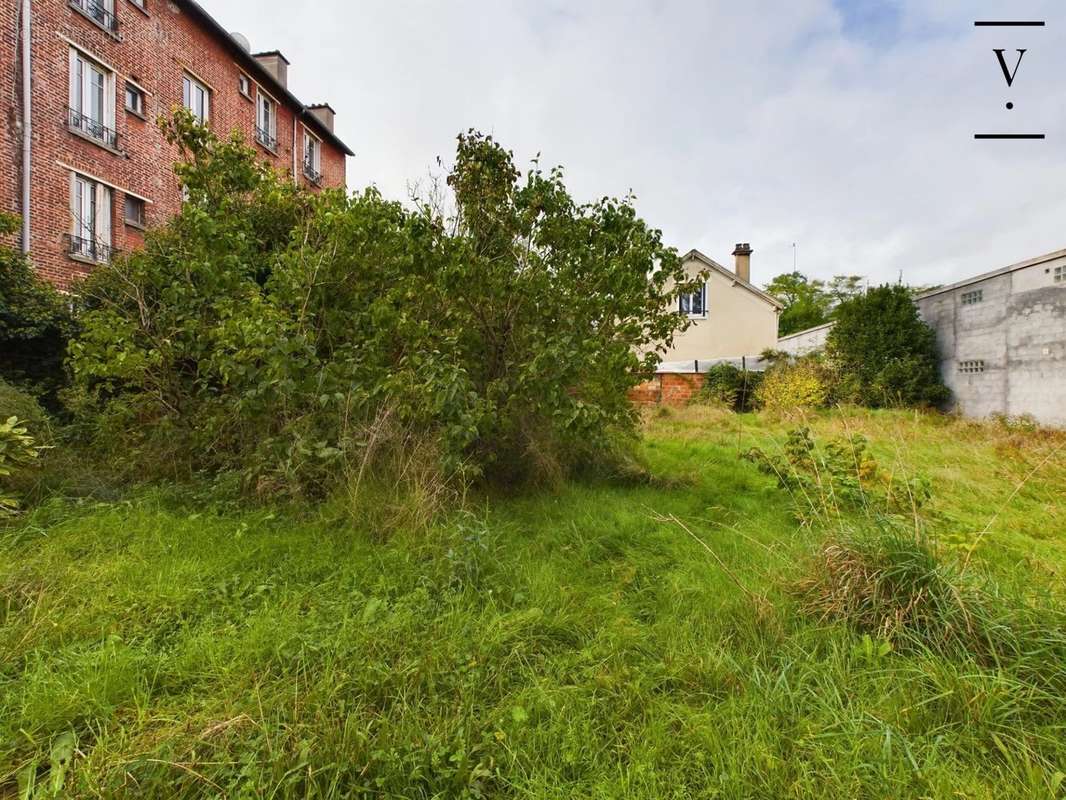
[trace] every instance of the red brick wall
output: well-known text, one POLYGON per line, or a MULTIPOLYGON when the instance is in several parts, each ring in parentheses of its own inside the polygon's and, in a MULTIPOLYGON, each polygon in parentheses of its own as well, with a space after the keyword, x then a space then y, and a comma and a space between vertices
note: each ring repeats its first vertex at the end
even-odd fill
POLYGON ((705 374, 660 373, 650 380, 635 387, 627 395, 632 402, 645 405, 654 404, 683 405, 689 402, 704 386, 705 374))
MULTIPOLYGON (((146 14, 128 0, 115 0, 115 13, 120 22, 121 42, 69 6, 68 0, 34 0, 33 64, 33 177, 31 253, 38 271, 63 288, 91 267, 68 258, 61 239, 70 231, 70 168, 112 184, 112 246, 121 249, 135 248, 143 242, 143 233, 123 222, 124 189, 153 201, 145 207, 148 225, 161 222, 180 208, 180 191, 171 168, 179 155, 160 133, 154 121, 182 104, 182 77, 187 71, 212 88, 209 126, 221 137, 237 130, 254 143, 257 78, 236 63, 237 55, 178 5, 167 0, 148 0, 146 14), (123 153, 118 155, 69 132, 66 122, 69 88, 69 39, 115 73, 115 126, 123 153), (147 90, 144 121, 123 109, 126 77, 147 90), (241 96, 237 85, 241 72, 251 78, 251 100, 241 96)), ((9 90, 0 99, 3 114, 0 157, 4 166, 0 200, 4 211, 19 212, 20 146, 13 122, 18 111, 9 90)), ((291 174, 293 166, 293 139, 296 110, 267 86, 262 88, 278 102, 277 147, 275 154, 255 143, 261 158, 282 173, 291 174)), ((6 0, 0 13, 0 69, 8 76, 15 61, 15 0, 6 0)), ((324 186, 345 186, 345 155, 329 141, 323 141, 321 160, 324 186)), ((296 170, 302 183, 302 123, 296 125, 296 170)))

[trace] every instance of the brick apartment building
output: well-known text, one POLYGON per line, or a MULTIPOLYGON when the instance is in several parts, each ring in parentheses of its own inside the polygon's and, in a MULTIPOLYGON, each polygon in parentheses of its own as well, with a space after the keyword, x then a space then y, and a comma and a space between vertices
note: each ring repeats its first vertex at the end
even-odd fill
POLYGON ((3 0, 0 17, 0 210, 25 215, 24 120, 26 107, 23 77, 25 31, 29 20, 31 48, 29 216, 22 240, 39 272, 63 289, 117 252, 141 246, 146 226, 161 222, 178 211, 182 195, 172 168, 179 154, 164 138, 154 121, 185 105, 220 137, 239 129, 269 165, 308 187, 344 187, 346 156, 353 153, 333 132, 334 111, 328 104, 304 105, 287 88, 288 60, 278 51, 253 54, 240 34, 230 34, 193 0, 3 0))

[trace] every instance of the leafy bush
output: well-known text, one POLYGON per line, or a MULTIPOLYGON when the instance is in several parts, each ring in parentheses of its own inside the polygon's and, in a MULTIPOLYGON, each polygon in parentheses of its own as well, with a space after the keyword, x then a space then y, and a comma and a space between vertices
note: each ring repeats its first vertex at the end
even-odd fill
POLYGON ((859 512, 873 518, 885 516, 916 516, 931 497, 931 485, 927 478, 919 476, 900 476, 897 471, 886 473, 869 451, 866 438, 858 434, 832 439, 820 448, 806 426, 790 431, 780 454, 769 454, 756 446, 742 456, 757 465, 760 471, 775 477, 781 487, 790 492, 798 519, 806 523, 836 521, 847 512, 859 512))
POLYGON ((20 471, 34 464, 39 454, 40 449, 23 421, 13 415, 0 420, 0 516, 10 515, 18 509, 19 504, 14 494, 10 480, 20 471))
MULTIPOLYGON (((20 252, 0 244, 0 376, 23 387, 42 398, 47 405, 58 409, 57 394, 65 383, 64 359, 68 340, 73 330, 73 322, 69 309, 57 291, 49 284, 37 276, 27 259, 20 252)), ((18 228, 18 218, 0 213, 0 237, 11 234, 18 228)))
POLYGON ((165 228, 149 234, 146 248, 95 272, 82 289, 84 331, 71 346, 79 417, 91 420, 99 442, 131 454, 143 471, 242 470, 248 486, 321 495, 337 484, 351 463, 363 463, 375 423, 386 412, 399 438, 431 441, 445 471, 516 481, 574 469, 581 460, 602 458, 621 434, 634 434, 636 415, 625 394, 658 360, 652 349, 685 324, 668 304, 672 283, 687 285, 677 257, 636 214, 630 198, 577 205, 567 193, 560 170, 519 173, 511 154, 488 137, 473 133, 459 137, 456 163, 448 179, 456 210, 448 216, 428 202, 409 210, 369 189, 350 198, 339 192, 305 193, 272 173, 238 137, 222 142, 181 114, 165 128, 186 157, 176 169, 189 195, 181 215, 165 228))
POLYGON ((772 411, 785 411, 800 408, 816 408, 826 406, 832 397, 833 378, 831 372, 818 358, 811 356, 802 358, 792 363, 784 362, 776 363, 767 370, 756 392, 756 399, 763 408, 772 411))
POLYGON ((920 319, 910 291, 906 287, 886 285, 841 303, 836 312, 836 323, 828 337, 826 353, 841 377, 840 394, 842 399, 871 407, 918 406, 936 406, 946 401, 950 395, 939 376, 935 331, 920 319))
POLYGON ((752 411, 754 407, 756 394, 764 373, 742 370, 729 363, 724 362, 713 366, 706 373, 704 384, 701 390, 701 399, 730 408, 738 412, 752 411))

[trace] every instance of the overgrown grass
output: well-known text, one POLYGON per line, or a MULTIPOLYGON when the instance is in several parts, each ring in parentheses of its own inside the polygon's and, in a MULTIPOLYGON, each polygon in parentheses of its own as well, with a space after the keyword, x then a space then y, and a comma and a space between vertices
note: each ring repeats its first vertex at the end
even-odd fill
POLYGON ((937 548, 910 573, 932 582, 950 607, 952 586, 981 587, 971 604, 1025 646, 982 653, 964 636, 949 648, 845 609, 835 614, 810 591, 827 538, 849 545, 875 579, 892 560, 864 530, 855 537, 796 524, 787 494, 738 454, 755 445, 772 452, 795 422, 695 408, 652 417, 644 454, 658 482, 568 484, 551 494, 471 499, 465 512, 386 537, 333 508, 250 510, 171 490, 143 490, 107 503, 54 500, 0 533, 0 786, 14 791, 19 772, 47 785, 51 749, 72 733, 75 744, 63 791, 67 797, 325 797, 764 798, 835 797, 1058 798, 1066 787, 1066 710, 1055 601, 1066 559, 1065 461, 1055 435, 896 412, 825 413, 804 419, 815 437, 861 431, 885 469, 922 471, 934 484, 925 531, 937 548), (1028 651, 1035 641, 1050 643, 1038 671, 1028 651))

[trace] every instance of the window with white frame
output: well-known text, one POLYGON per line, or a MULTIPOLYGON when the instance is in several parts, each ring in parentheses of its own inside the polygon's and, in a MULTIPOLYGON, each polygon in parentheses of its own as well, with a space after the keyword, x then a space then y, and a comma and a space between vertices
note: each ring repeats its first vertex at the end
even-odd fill
POLYGON ((239 92, 245 97, 250 99, 251 93, 251 83, 249 77, 242 73, 238 77, 238 84, 239 92))
POLYGON ((983 290, 980 289, 961 293, 961 305, 975 305, 983 301, 983 290))
POLYGON ((707 311, 706 297, 707 289, 706 282, 699 287, 697 291, 690 293, 683 293, 679 295, 679 311, 691 317, 702 317, 706 315, 707 311))
POLYGON ((115 130, 115 74, 77 49, 71 47, 69 57, 69 91, 68 124, 71 130, 113 149, 117 149, 118 140, 115 130))
POLYGON ((964 360, 959 362, 959 372, 965 374, 979 374, 985 372, 985 360, 964 360))
POLYGON ((70 206, 72 220, 69 253, 72 257, 99 262, 109 262, 112 254, 111 216, 112 194, 109 186, 77 173, 72 173, 70 185, 71 189, 70 206))
POLYGON ((1053 281, 1056 283, 1061 283, 1066 282, 1066 266, 1058 266, 1054 268, 1053 281))
POLYGON ((320 183, 322 178, 321 171, 321 142, 306 129, 304 132, 304 173, 307 178, 316 184, 320 183))
POLYGON ((271 151, 277 151, 277 103, 260 89, 257 93, 257 109, 256 138, 258 142, 271 151))
POLYGON ((202 83, 186 73, 183 77, 183 104, 201 124, 207 124, 210 117, 210 90, 202 83))

